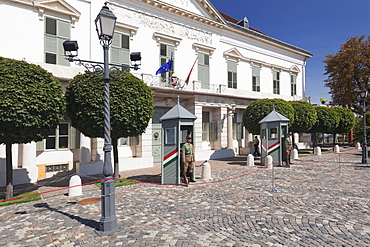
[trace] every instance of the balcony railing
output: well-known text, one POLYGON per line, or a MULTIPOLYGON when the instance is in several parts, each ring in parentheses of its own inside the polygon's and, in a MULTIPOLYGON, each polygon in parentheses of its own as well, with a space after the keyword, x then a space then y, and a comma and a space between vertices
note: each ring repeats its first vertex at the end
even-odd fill
POLYGON ((152 87, 156 87, 174 89, 189 91, 193 91, 209 93, 223 93, 227 90, 225 85, 217 84, 209 84, 207 89, 203 84, 203 88, 202 86, 202 82, 198 81, 190 81, 187 83, 185 83, 185 80, 179 79, 179 83, 176 85, 172 85, 171 83, 164 79, 160 76, 149 74, 135 74, 134 72, 134 75, 143 80, 148 86, 152 87))

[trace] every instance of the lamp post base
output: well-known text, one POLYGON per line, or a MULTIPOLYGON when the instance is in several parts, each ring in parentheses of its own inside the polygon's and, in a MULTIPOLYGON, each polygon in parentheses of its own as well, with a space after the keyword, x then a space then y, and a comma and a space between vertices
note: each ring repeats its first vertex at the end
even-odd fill
POLYGON ((101 184, 101 193, 102 201, 101 199, 102 216, 99 223, 98 230, 96 230, 96 233, 101 236, 103 235, 107 235, 114 232, 118 231, 122 228, 120 228, 117 223, 117 218, 115 212, 115 190, 114 183, 115 183, 114 179, 110 179, 103 181, 101 184))
POLYGON ((368 149, 367 145, 364 145, 363 148, 362 153, 363 151, 362 156, 362 164, 368 164, 368 149))

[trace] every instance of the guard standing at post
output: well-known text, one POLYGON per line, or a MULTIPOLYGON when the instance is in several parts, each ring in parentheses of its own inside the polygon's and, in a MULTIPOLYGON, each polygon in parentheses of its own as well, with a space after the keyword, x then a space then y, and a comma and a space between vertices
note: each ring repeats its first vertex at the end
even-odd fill
POLYGON ((286 137, 284 142, 286 153, 286 163, 287 165, 291 164, 290 157, 291 157, 292 147, 292 143, 290 137, 291 139, 291 134, 288 133, 287 137, 286 137))
POLYGON ((260 156, 259 147, 259 140, 257 136, 255 136, 255 138, 253 142, 254 149, 253 156, 260 156))
POLYGON ((194 179, 194 165, 195 161, 194 156, 194 149, 192 144, 191 143, 192 139, 191 135, 188 135, 186 141, 187 142, 183 144, 181 149, 182 153, 183 172, 183 176, 185 184, 187 184, 189 183, 188 176, 190 177, 190 182, 196 182, 194 179))

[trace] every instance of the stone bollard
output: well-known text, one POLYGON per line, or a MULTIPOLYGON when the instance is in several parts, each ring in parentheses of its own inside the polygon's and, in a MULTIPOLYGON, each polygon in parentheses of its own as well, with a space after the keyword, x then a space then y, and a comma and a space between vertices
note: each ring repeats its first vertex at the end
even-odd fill
POLYGON ((270 165, 266 168, 272 169, 273 167, 273 163, 272 165, 273 161, 272 156, 270 155, 268 155, 265 160, 265 166, 270 165))
POLYGON ((201 179, 212 179, 211 176, 211 167, 207 160, 202 164, 202 174, 201 179))
POLYGON ((293 155, 293 159, 299 159, 298 154, 298 150, 297 149, 293 149, 293 153, 292 151, 293 155))
POLYGON ((361 145, 358 141, 356 144, 356 146, 357 150, 361 150, 361 145))
POLYGON ((339 145, 335 145, 334 150, 335 153, 340 153, 340 150, 339 145))
POLYGON ((247 166, 254 166, 254 156, 251 154, 250 153, 247 157, 247 166))
POLYGON ((79 196, 83 195, 82 192, 81 179, 79 175, 73 175, 70 179, 69 183, 69 187, 73 187, 68 189, 68 196, 71 197, 75 196, 79 196))
POLYGON ((321 155, 321 148, 319 146, 315 148, 315 154, 317 155, 321 155))

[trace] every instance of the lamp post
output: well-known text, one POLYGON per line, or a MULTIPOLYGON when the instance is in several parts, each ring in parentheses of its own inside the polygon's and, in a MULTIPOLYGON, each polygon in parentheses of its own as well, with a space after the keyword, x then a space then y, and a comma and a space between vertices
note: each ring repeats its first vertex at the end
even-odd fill
POLYGON ((78 46, 77 41, 68 40, 63 43, 65 54, 70 62, 76 62, 77 65, 81 65, 98 77, 99 76, 103 75, 104 89, 104 146, 103 148, 104 154, 103 173, 106 179, 102 182, 101 189, 101 217, 98 229, 95 231, 100 235, 106 235, 119 230, 120 228, 117 223, 117 218, 115 212, 115 191, 112 165, 111 158, 112 144, 111 146, 110 121, 110 97, 109 86, 110 80, 109 76, 121 75, 116 72, 120 69, 127 72, 131 67, 135 70, 139 69, 141 58, 140 52, 134 52, 130 54, 131 66, 125 65, 109 64, 109 49, 114 33, 116 21, 116 17, 108 8, 105 3, 95 20, 96 29, 101 44, 103 48, 104 56, 104 63, 84 60, 77 58, 78 52, 78 46))
POLYGON ((360 92, 360 96, 362 100, 363 118, 363 139, 362 158, 362 164, 368 164, 368 154, 367 139, 366 120, 366 100, 368 92, 365 89, 360 92))

